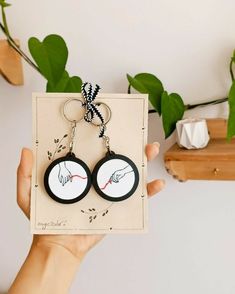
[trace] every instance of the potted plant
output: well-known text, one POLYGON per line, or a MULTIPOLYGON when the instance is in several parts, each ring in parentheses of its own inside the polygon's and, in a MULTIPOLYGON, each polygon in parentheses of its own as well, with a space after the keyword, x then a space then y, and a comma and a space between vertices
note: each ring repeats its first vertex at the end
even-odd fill
MULTIPOLYGON (((8 40, 0 41, 0 70, 6 78, 6 69, 9 65, 3 66, 4 62, 7 64, 11 62, 11 58, 1 58, 1 50, 5 50, 15 54, 18 53, 31 66, 47 80, 46 92, 80 92, 82 81, 79 76, 70 76, 66 69, 66 65, 68 57, 68 49, 66 44, 62 37, 54 34, 47 36, 41 41, 34 37, 31 37, 28 42, 29 50, 33 58, 28 57, 20 48, 18 42, 11 37, 6 20, 5 8, 11 5, 4 0, 0 0, 0 4, 2 11, 2 22, 0 22, 0 28, 8 40)), ((211 104, 216 104, 228 101, 229 107, 229 112, 227 132, 227 138, 229 142, 235 134, 235 83, 234 79, 233 66, 235 62, 235 50, 230 61, 229 69, 232 82, 228 97, 218 99, 202 103, 192 104, 185 104, 180 95, 176 93, 168 93, 165 89, 161 81, 154 75, 150 73, 139 73, 133 77, 127 74, 127 78, 129 83, 128 94, 131 90, 131 87, 141 93, 147 93, 149 96, 149 100, 154 108, 150 112, 157 112, 162 119, 166 139, 172 134, 176 127, 176 122, 181 119, 186 111, 193 108, 210 105, 211 104)))
POLYGON ((235 50, 230 62, 229 69, 232 83, 227 97, 214 100, 202 103, 194 104, 185 104, 182 98, 179 94, 175 93, 170 94, 165 90, 163 85, 161 81, 154 75, 150 73, 139 73, 133 77, 127 74, 127 78, 129 82, 128 92, 131 93, 131 87, 141 93, 149 93, 149 100, 155 110, 150 110, 150 112, 156 112, 162 117, 162 121, 166 139, 175 131, 177 121, 181 120, 185 112, 186 111, 198 107, 206 106, 211 104, 215 104, 222 103, 228 101, 229 107, 229 114, 227 128, 227 140, 230 141, 235 134, 235 83, 234 79, 233 66, 235 62, 235 50))

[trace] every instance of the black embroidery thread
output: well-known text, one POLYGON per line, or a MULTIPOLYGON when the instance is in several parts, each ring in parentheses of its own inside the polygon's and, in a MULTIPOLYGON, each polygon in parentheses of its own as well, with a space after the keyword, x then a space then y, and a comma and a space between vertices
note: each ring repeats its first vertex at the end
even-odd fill
POLYGON ((103 137, 105 129, 104 119, 102 115, 98 109, 96 103, 95 105, 94 101, 99 92, 100 88, 100 86, 96 84, 94 89, 93 91, 92 86, 90 83, 86 82, 82 84, 81 91, 85 101, 83 104, 83 105, 86 109, 85 115, 84 116, 84 120, 90 123, 91 123, 94 118, 95 114, 98 117, 101 122, 99 137, 103 137), (88 87, 88 90, 85 89, 88 87))

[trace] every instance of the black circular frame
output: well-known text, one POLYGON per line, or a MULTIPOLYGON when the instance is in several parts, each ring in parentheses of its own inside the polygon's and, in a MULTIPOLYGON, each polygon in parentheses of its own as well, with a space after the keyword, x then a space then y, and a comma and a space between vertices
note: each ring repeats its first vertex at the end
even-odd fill
POLYGON ((44 175, 44 186, 46 190, 46 191, 51 198, 57 202, 65 204, 70 204, 75 203, 79 201, 85 197, 89 191, 91 187, 91 173, 87 165, 81 160, 77 158, 76 158, 74 154, 69 153, 65 156, 57 159, 52 162, 48 167, 44 175), (83 167, 86 172, 87 176, 87 185, 83 193, 72 199, 65 200, 65 199, 60 198, 53 193, 50 188, 49 183, 49 176, 51 171, 54 167, 55 166, 61 162, 65 162, 63 161, 71 161, 75 162, 83 167))
POLYGON ((99 195, 103 198, 109 201, 116 202, 122 201, 127 199, 128 198, 134 193, 138 186, 139 182, 139 173, 137 168, 133 161, 129 158, 123 155, 112 153, 114 152, 109 153, 109 151, 106 156, 99 161, 94 168, 93 172, 92 173, 92 183, 94 188, 99 195), (114 159, 120 159, 127 162, 132 168, 134 172, 135 176, 135 181, 133 186, 131 190, 126 194, 122 196, 118 197, 112 197, 104 193, 99 187, 97 181, 97 175, 100 168, 104 163, 108 161, 114 159))

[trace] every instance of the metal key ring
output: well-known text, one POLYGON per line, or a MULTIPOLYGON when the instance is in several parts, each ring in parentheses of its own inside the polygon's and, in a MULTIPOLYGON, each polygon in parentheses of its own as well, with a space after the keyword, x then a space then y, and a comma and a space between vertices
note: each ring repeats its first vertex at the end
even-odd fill
POLYGON ((92 120, 91 122, 92 124, 98 127, 102 126, 103 125, 107 125, 110 120, 111 120, 112 114, 111 108, 105 103, 103 102, 98 102, 94 103, 97 107, 98 106, 102 105, 106 107, 108 113, 108 117, 106 121, 103 123, 102 122, 98 124, 93 122, 92 120))
MULTIPOLYGON (((76 123, 75 124, 81 121, 84 117, 84 115, 79 119, 77 120, 69 118, 69 117, 66 113, 67 108, 68 104, 72 102, 73 101, 80 102, 83 109, 84 109, 83 102, 82 101, 82 100, 76 98, 72 98, 68 100, 64 103, 63 110, 63 115, 65 119, 72 123, 76 123)), ((84 110, 84 114, 85 114, 85 110, 84 110)))

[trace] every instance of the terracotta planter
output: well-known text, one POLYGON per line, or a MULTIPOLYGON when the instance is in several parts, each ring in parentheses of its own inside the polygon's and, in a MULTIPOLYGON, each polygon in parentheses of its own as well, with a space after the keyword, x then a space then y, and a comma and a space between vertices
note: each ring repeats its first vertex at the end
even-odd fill
MULTIPOLYGON (((23 85, 24 81, 23 80, 23 73, 21 57, 8 43, 7 40, 0 40, 0 74, 10 83, 14 85, 23 85)), ((17 44, 19 44, 19 40, 15 40, 17 44)))

